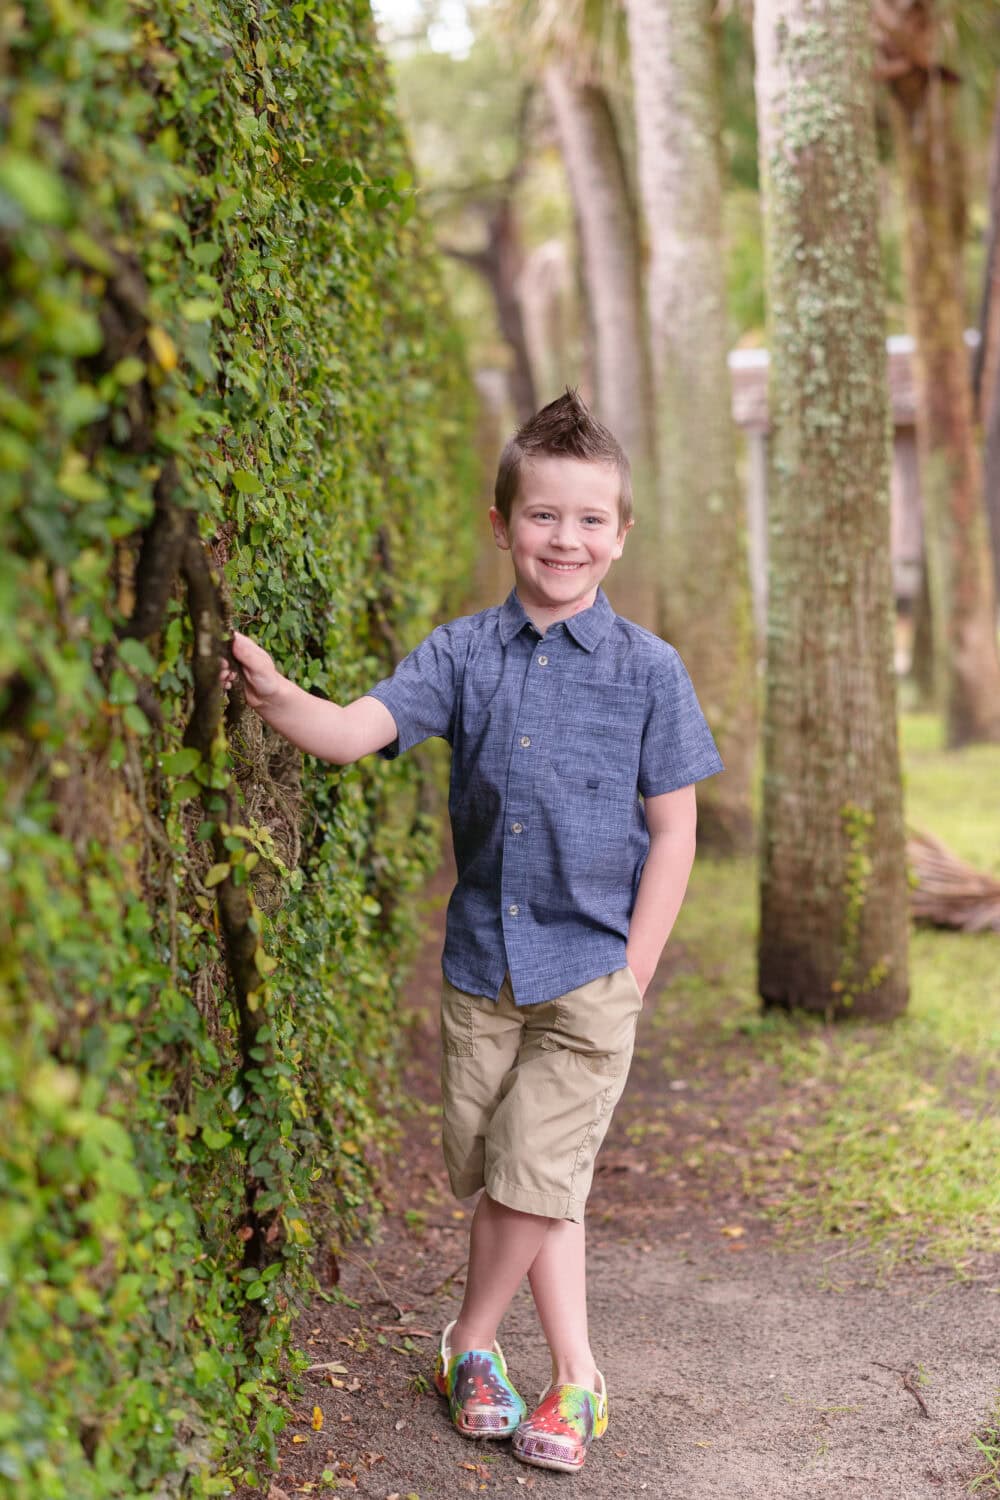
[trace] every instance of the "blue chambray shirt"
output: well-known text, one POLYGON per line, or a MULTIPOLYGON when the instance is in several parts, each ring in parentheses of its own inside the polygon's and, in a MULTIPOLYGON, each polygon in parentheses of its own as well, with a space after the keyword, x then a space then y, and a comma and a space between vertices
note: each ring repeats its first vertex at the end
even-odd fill
POLYGON ((391 712, 399 737, 381 753, 390 758, 435 735, 453 746, 449 803, 458 878, 448 909, 443 969, 452 986, 496 1000, 508 969, 517 1005, 540 1003, 623 967, 630 918, 649 842, 641 798, 673 791, 724 769, 686 670, 674 648, 642 628, 617 616, 601 589, 592 607, 538 634, 513 591, 501 606, 439 626, 369 693, 391 712))

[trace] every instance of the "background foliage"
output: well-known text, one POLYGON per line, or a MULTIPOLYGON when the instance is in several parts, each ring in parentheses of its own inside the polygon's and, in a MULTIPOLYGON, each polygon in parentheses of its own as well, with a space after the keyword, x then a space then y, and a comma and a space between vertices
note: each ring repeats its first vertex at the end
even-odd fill
POLYGON ((466 567, 471 467, 463 436, 472 426, 463 371, 363 0, 270 6, 266 0, 30 0, 8 12, 0 64, 0 254, 7 291, 0 312, 0 611, 0 733, 5 803, 0 852, 0 1320, 0 1492, 49 1500, 225 1492, 219 1453, 242 1451, 246 1478, 283 1419, 271 1389, 287 1351, 290 1315, 316 1245, 356 1229, 372 1209, 371 1161, 392 1079, 394 981, 410 927, 396 893, 420 876, 435 848, 427 767, 413 761, 337 772, 292 753, 235 704, 224 722, 216 655, 229 614, 305 686, 339 699, 360 693, 432 624, 466 567))

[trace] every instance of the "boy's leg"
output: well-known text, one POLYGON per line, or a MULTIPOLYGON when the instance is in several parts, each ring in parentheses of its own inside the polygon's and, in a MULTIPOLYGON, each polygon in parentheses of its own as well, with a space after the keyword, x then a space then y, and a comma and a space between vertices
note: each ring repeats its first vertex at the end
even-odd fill
POLYGON ((513 1209, 495 1201, 484 1191, 478 1202, 471 1227, 469 1259, 463 1304, 451 1333, 451 1350, 456 1353, 472 1349, 491 1349, 499 1324, 523 1278, 536 1261, 554 1223, 551 1219, 513 1209))
POLYGON ((593 1390, 597 1366, 589 1343, 586 1288, 586 1244, 584 1223, 563 1220, 551 1222, 528 1273, 532 1295, 551 1354, 553 1384, 573 1384, 593 1390))
POLYGON ((597 1367, 588 1341, 584 1225, 566 1220, 553 1220, 507 1208, 482 1193, 471 1227, 469 1263, 463 1304, 451 1333, 451 1350, 491 1349, 501 1320, 526 1273, 553 1362, 553 1382, 593 1387, 597 1367))

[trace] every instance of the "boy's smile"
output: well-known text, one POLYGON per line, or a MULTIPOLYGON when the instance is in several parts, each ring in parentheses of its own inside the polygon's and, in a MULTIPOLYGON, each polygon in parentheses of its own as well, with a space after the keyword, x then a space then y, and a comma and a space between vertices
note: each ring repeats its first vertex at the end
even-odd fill
POLYGON ((497 546, 511 552, 518 598, 530 618, 541 629, 590 607, 612 562, 621 556, 629 526, 622 528, 619 513, 620 476, 612 465, 560 455, 546 455, 523 465, 519 493, 514 501, 508 525, 494 507, 489 513, 497 546))

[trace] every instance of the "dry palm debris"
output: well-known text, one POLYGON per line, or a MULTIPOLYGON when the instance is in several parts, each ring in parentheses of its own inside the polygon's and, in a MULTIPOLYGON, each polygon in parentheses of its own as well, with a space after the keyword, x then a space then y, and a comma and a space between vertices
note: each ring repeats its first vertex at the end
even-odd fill
POLYGON ((919 922, 971 932, 991 930, 1000 931, 1000 881, 963 862, 936 839, 926 834, 911 831, 908 837, 907 851, 911 874, 910 907, 914 919, 919 922))

